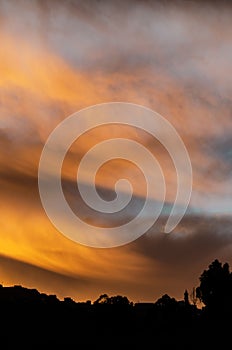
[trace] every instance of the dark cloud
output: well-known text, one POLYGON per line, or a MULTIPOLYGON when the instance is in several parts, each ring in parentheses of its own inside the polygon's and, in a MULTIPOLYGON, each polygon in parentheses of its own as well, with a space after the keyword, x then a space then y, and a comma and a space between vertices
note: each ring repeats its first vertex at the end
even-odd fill
POLYGON ((142 250, 146 256, 149 256, 161 263, 168 264, 172 266, 180 267, 182 265, 184 269, 200 261, 203 262, 209 260, 220 253, 224 248, 232 243, 232 220, 230 217, 222 216, 194 216, 186 215, 181 222, 173 232, 169 234, 165 234, 157 232, 153 229, 152 229, 134 245, 142 250))

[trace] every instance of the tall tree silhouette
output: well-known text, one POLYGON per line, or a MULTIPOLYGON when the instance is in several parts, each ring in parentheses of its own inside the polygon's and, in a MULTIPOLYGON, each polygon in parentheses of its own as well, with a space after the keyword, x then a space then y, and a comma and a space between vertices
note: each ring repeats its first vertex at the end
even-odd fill
POLYGON ((232 297, 232 275, 229 270, 229 266, 227 262, 223 265, 217 259, 210 264, 208 269, 204 271, 200 277, 200 286, 196 289, 197 297, 205 304, 207 309, 216 311, 220 311, 231 310, 232 308, 231 295, 232 297))

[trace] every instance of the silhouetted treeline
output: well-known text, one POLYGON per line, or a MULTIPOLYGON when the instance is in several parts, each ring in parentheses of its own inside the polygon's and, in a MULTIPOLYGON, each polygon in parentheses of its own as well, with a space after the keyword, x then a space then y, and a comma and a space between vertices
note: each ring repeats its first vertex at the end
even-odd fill
POLYGON ((7 349, 22 348, 67 348, 72 347, 81 349, 93 346, 110 349, 114 348, 169 349, 207 349, 212 348, 227 349, 226 345, 230 338, 230 329, 232 325, 232 274, 227 263, 223 265, 217 259, 201 274, 199 286, 190 292, 184 291, 183 300, 178 301, 166 294, 153 303, 131 303, 126 296, 109 296, 103 293, 96 301, 76 302, 68 297, 61 301, 54 295, 47 295, 39 292, 35 289, 28 289, 20 286, 6 287, 0 286, 0 313, 1 317, 0 338, 0 348, 7 349), (197 307, 198 303, 204 306, 201 308, 197 307))

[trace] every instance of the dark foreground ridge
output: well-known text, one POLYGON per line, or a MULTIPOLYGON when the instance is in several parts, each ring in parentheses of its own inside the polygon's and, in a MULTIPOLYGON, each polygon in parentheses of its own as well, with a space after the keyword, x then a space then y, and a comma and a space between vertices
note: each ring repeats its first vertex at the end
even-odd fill
POLYGON ((200 277, 200 285, 192 291, 190 298, 186 290, 182 301, 177 301, 166 294, 153 303, 132 303, 124 296, 109 296, 105 294, 101 295, 95 302, 88 301, 84 302, 75 302, 68 297, 61 301, 54 295, 47 295, 39 292, 35 289, 28 289, 20 286, 8 287, 0 286, 0 310, 1 314, 0 345, 2 349, 38 349, 73 348, 77 349, 96 348, 119 349, 195 349, 229 349, 231 345, 232 307, 232 274, 227 263, 223 265, 216 259, 200 277), (197 307, 198 301, 204 304, 202 310, 197 307))

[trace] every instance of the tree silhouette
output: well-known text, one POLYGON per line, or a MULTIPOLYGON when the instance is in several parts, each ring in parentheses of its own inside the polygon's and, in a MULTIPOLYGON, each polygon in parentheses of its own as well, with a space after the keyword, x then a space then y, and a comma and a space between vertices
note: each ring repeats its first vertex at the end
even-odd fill
POLYGON ((104 294, 100 295, 98 299, 94 301, 95 306, 97 304, 107 304, 108 302, 109 297, 108 296, 107 294, 104 294))
POLYGON ((223 265, 217 259, 210 264, 208 269, 204 271, 200 277, 200 286, 196 290, 196 294, 200 301, 204 303, 208 309, 216 311, 224 311, 229 308, 231 309, 232 289, 232 276, 230 272, 228 262, 223 265))
POLYGON ((126 296, 123 296, 119 295, 110 297, 106 294, 102 294, 96 301, 94 301, 95 306, 97 304, 118 305, 119 306, 122 305, 132 305, 126 296))
POLYGON ((176 304, 176 302, 175 298, 171 298, 168 294, 164 294, 163 296, 156 301, 155 305, 159 308, 168 308, 176 304))

